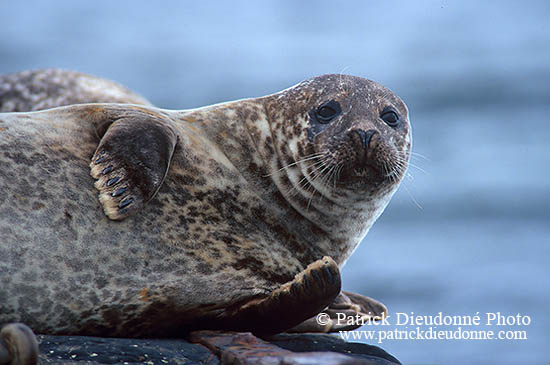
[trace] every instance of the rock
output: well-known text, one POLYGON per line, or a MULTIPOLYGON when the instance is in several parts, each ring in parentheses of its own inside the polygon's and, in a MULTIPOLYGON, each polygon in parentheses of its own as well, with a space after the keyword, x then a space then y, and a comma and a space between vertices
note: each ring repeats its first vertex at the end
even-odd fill
POLYGON ((249 333, 244 333, 209 331, 196 331, 188 335, 187 340, 179 339, 133 339, 103 338, 79 336, 37 336, 40 344, 40 363, 78 364, 216 364, 301 365, 346 365, 350 364, 369 365, 388 365, 399 364, 399 361, 378 347, 359 343, 348 343, 332 335, 316 334, 282 334, 267 338, 261 339, 249 333))
POLYGON ((135 364, 220 364, 218 357, 202 345, 193 344, 183 340, 165 339, 160 340, 138 339, 103 338, 79 336, 52 336, 42 335, 37 337, 39 342, 41 363, 74 364, 120 364, 124 363, 135 364))
POLYGON ((373 365, 387 365, 400 364, 398 360, 383 350, 375 346, 357 343, 348 343, 332 335, 318 334, 281 334, 262 340, 249 333, 240 333, 205 331, 198 331, 190 334, 189 338, 190 342, 199 343, 207 347, 220 357, 222 363, 249 365, 253 364, 266 365, 276 364, 295 365, 345 365, 350 364, 373 365))
POLYGON ((360 358, 369 360, 374 364, 386 365, 395 364, 400 364, 399 360, 394 357, 379 347, 361 343, 346 342, 337 336, 325 334, 280 334, 268 339, 271 343, 288 350, 298 352, 327 351, 345 354, 356 358, 360 358))

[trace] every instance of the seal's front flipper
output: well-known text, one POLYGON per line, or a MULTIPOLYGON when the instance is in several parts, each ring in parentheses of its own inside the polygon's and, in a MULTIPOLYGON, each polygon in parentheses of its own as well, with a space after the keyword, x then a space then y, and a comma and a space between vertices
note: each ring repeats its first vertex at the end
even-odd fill
POLYGON ((174 130, 166 123, 161 115, 157 116, 151 113, 129 110, 123 112, 108 128, 103 136, 90 164, 91 174, 97 180, 95 186, 100 191, 99 198, 107 216, 114 220, 121 220, 139 210, 145 202, 153 198, 165 179, 177 140, 177 136, 174 130))
POLYGON ((364 296, 346 291, 342 291, 330 305, 322 311, 324 314, 310 318, 289 330, 286 332, 321 332, 326 333, 330 332, 347 331, 358 328, 370 321, 377 321, 387 316, 387 309, 385 305, 374 299, 364 296))
POLYGON ((38 364, 39 347, 35 336, 31 329, 25 325, 20 323, 11 323, 1 328, 0 335, 0 364, 23 365, 38 364))
POLYGON ((254 299, 234 309, 234 313, 229 315, 231 322, 230 329, 251 331, 260 334, 273 334, 285 331, 319 312, 335 299, 341 288, 341 281, 339 268, 332 258, 327 256, 311 264, 303 271, 296 275, 294 279, 275 290, 267 297, 259 299, 254 299))

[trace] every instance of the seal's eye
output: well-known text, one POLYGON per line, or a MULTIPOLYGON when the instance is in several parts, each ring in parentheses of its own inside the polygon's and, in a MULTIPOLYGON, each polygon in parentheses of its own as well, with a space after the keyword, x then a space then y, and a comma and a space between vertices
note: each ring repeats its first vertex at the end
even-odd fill
POLYGON ((330 119, 334 117, 336 113, 336 111, 332 108, 329 106, 322 106, 317 112, 318 116, 322 119, 330 119))
POLYGON ((389 126, 394 127, 398 125, 400 121, 399 116, 396 111, 391 108, 385 108, 382 112, 380 118, 385 121, 389 126))
POLYGON ((324 124, 328 123, 338 115, 341 111, 339 103, 333 100, 323 103, 323 104, 316 109, 315 114, 316 118, 319 122, 324 124))

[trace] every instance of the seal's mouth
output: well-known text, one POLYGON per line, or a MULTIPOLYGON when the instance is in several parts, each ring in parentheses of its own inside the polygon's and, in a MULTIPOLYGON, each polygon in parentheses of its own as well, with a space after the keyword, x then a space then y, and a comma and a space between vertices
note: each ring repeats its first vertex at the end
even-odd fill
POLYGON ((386 141, 376 132, 371 131, 365 132, 364 131, 348 133, 348 137, 333 145, 332 159, 331 163, 337 166, 342 166, 338 169, 338 173, 334 178, 336 186, 354 189, 360 189, 362 185, 371 189, 376 186, 397 183, 400 181, 403 174, 405 165, 401 162, 397 150, 386 141))
POLYGON ((381 169, 375 166, 369 165, 363 165, 361 166, 352 166, 343 169, 337 182, 338 185, 348 185, 353 184, 354 186, 363 184, 367 185, 372 186, 373 183, 380 184, 386 181, 390 180, 386 173, 381 169))
POLYGON ((288 171, 287 185, 290 195, 299 193, 305 196, 311 196, 317 193, 333 197, 346 195, 343 191, 362 194, 366 192, 370 194, 378 190, 383 190, 399 184, 403 176, 407 164, 405 156, 401 157, 398 148, 393 145, 392 141, 388 140, 377 131, 357 132, 357 129, 351 129, 342 134, 332 135, 325 139, 316 139, 309 149, 302 148, 300 156, 286 161, 279 171, 288 171))

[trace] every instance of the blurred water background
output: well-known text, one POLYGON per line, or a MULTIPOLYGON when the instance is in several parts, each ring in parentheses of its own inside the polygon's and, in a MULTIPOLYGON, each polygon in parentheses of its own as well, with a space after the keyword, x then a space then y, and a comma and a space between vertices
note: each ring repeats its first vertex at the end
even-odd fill
POLYGON ((549 268, 550 212, 550 1, 366 1, 326 2, 322 1, 210 2, 171 1, 157 2, 103 1, 81 2, 55 1, 0 2, 0 73, 48 67, 73 69, 116 80, 150 99, 155 105, 177 109, 190 108, 233 99, 259 96, 281 90, 311 76, 326 73, 348 73, 377 80, 401 96, 409 106, 414 136, 414 151, 424 157, 413 158, 409 178, 343 270, 344 288, 378 298, 388 306, 391 313, 470 315, 500 312, 505 315, 529 315, 532 323, 524 328, 509 327, 484 329, 525 329, 529 339, 481 341, 467 340, 386 340, 380 345, 407 364, 550 364, 549 268))

